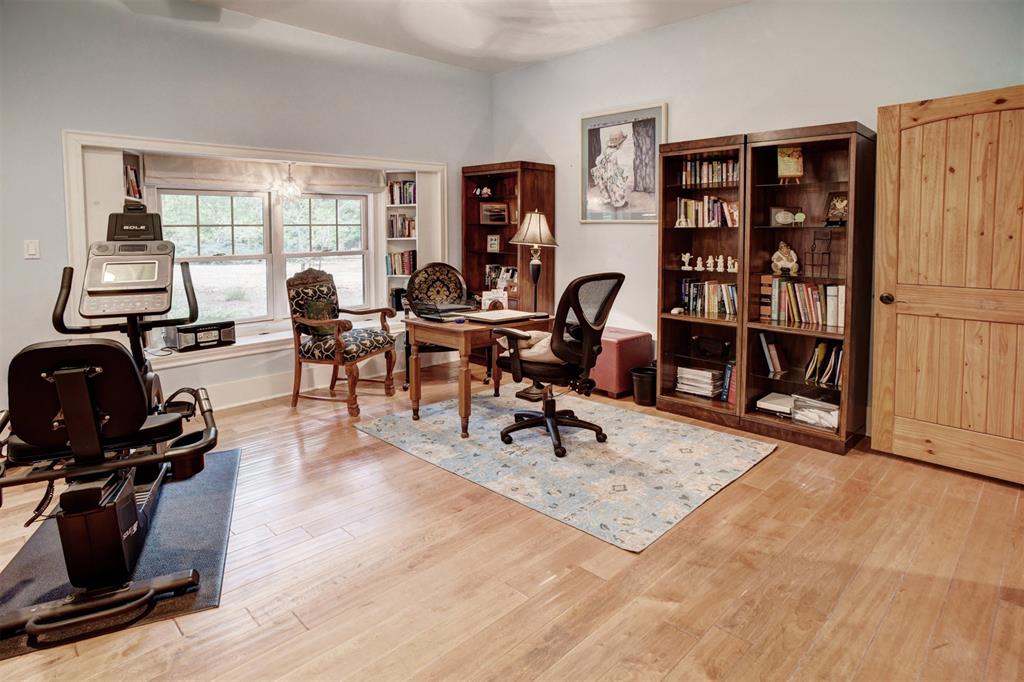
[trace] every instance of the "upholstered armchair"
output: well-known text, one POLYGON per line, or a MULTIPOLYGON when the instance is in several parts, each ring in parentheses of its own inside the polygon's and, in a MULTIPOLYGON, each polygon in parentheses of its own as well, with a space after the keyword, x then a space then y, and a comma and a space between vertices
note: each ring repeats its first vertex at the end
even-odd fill
POLYGON ((351 416, 358 416, 357 386, 359 379, 358 365, 368 359, 383 353, 386 359, 386 374, 383 382, 386 396, 394 395, 393 372, 395 364, 395 337, 390 332, 387 319, 395 316, 395 311, 390 307, 348 309, 340 307, 337 290, 333 278, 329 273, 311 268, 297 274, 287 280, 287 291, 292 321, 295 358, 293 391, 291 405, 295 408, 299 397, 345 401, 351 416), (302 365, 307 363, 333 365, 329 397, 300 393, 302 365), (362 315, 380 314, 380 328, 366 328, 354 329, 351 321, 338 318, 339 314, 362 315), (347 380, 347 395, 343 398, 334 397, 340 367, 344 367, 347 380))

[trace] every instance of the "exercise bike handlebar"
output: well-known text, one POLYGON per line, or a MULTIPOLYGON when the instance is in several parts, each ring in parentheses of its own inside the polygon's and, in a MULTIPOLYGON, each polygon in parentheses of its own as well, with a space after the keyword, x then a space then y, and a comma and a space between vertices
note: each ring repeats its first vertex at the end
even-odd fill
MULTIPOLYGON (((112 332, 129 333, 129 326, 125 323, 119 323, 84 326, 68 326, 64 320, 67 304, 70 297, 73 280, 74 268, 69 265, 63 268, 59 292, 52 314, 52 322, 54 329, 60 333, 70 335, 112 332)), ((158 328, 191 324, 198 319, 199 314, 197 301, 190 273, 189 263, 181 262, 182 280, 188 304, 189 313, 187 317, 168 319, 139 320, 138 331, 147 331, 158 328)))

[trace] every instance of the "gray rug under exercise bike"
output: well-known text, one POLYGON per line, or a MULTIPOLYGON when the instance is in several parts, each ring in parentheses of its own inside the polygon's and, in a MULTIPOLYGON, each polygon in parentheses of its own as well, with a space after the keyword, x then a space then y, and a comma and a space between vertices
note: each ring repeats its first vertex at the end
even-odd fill
MULTIPOLYGON (((161 599, 150 609, 127 619, 131 625, 138 625, 219 606, 240 458, 238 449, 207 454, 205 469, 193 478, 164 485, 157 504, 157 512, 133 577, 140 580, 191 568, 200 572, 199 588, 183 595, 161 599)), ((55 519, 45 520, 0 575, 0 612, 64 597, 74 591, 68 582, 55 519)), ((58 642, 38 642, 32 647, 24 636, 0 640, 0 660, 98 634, 95 624, 88 631, 67 636, 58 642)), ((122 619, 101 632, 122 627, 127 623, 122 619)))
POLYGON ((774 451, 775 444, 730 434, 573 396, 559 396, 559 408, 575 410, 580 417, 601 425, 609 439, 599 444, 591 432, 566 428, 561 433, 569 455, 556 459, 546 430, 536 429, 515 433, 513 444, 503 445, 498 434, 524 405, 511 394, 518 386, 510 384, 501 398, 474 394, 469 439, 461 438, 457 401, 451 400, 422 406, 420 421, 412 421, 410 412, 397 413, 355 426, 360 430, 383 440, 415 456, 621 548, 635 552, 643 550, 708 499, 774 451))

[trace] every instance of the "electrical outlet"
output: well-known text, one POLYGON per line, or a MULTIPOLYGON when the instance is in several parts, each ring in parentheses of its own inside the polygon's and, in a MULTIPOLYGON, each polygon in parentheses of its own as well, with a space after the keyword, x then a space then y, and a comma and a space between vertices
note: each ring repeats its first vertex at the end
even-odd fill
POLYGON ((40 259, 39 241, 37 240, 24 240, 23 245, 24 259, 40 259))

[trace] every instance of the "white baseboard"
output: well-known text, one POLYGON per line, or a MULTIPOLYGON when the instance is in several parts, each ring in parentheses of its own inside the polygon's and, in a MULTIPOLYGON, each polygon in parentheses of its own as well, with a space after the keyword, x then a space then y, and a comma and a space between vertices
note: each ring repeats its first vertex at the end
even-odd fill
MULTIPOLYGON (((210 385, 206 386, 215 409, 224 409, 241 406, 266 400, 291 395, 293 378, 292 372, 283 372, 210 385)), ((325 365, 309 365, 303 370, 302 390, 307 391, 313 388, 322 388, 329 385, 332 367, 325 365)), ((386 367, 383 356, 378 356, 359 366, 361 377, 376 378, 384 375, 386 367)), ((458 359, 456 353, 434 353, 423 357, 421 363, 423 367, 447 363, 458 359)), ((400 388, 404 380, 404 358, 400 355, 394 373, 396 387, 400 388)), ((344 373, 338 382, 344 387, 344 373)))

